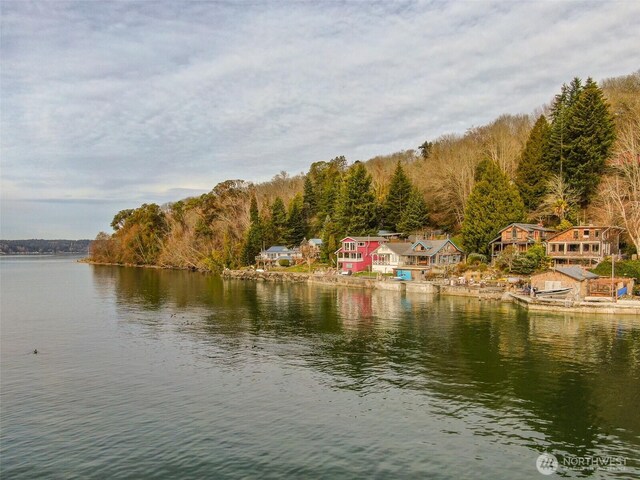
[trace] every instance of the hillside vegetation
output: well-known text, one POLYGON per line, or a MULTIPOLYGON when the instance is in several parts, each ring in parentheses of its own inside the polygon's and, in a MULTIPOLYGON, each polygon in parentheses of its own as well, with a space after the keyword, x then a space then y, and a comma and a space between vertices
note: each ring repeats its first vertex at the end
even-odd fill
POLYGON ((461 236, 466 252, 488 253, 486 242, 509 221, 540 221, 550 226, 566 227, 578 223, 606 223, 625 227, 628 250, 640 250, 640 71, 627 76, 603 80, 599 85, 589 78, 585 82, 577 78, 562 86, 549 105, 542 106, 537 115, 505 114, 486 125, 472 128, 462 135, 452 134, 424 141, 418 148, 375 157, 365 162, 350 163, 342 156, 313 163, 306 173, 292 176, 282 171, 270 181, 257 184, 242 180, 229 180, 216 185, 210 193, 164 205, 145 204, 136 209, 117 212, 112 223, 113 233, 99 233, 90 250, 94 261, 216 270, 251 264, 263 245, 279 244, 296 245, 304 238, 321 237, 324 241, 324 260, 328 260, 343 235, 371 234, 382 228, 408 233, 430 228, 461 236))

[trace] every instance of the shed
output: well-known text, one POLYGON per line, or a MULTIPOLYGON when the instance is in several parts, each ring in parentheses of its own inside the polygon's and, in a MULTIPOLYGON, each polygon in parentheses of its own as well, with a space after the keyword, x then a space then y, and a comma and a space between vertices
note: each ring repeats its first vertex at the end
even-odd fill
POLYGON ((600 278, 598 275, 583 269, 578 266, 571 266, 567 267, 557 267, 551 270, 532 275, 531 280, 531 286, 538 291, 545 291, 566 288, 571 288, 575 296, 581 298, 585 298, 589 293, 588 285, 590 280, 600 278))

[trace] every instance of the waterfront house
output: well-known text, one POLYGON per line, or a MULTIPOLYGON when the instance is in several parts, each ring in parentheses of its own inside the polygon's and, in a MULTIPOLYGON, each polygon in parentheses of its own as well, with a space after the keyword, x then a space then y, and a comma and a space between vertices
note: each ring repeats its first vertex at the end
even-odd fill
POLYGON ((372 253, 372 271, 385 274, 389 273, 393 273, 393 270, 405 264, 406 259, 404 255, 410 250, 412 243, 410 242, 389 242, 379 245, 372 253))
POLYGON ((514 248, 520 253, 525 253, 529 248, 537 243, 542 243, 555 233, 555 230, 547 228, 539 224, 512 223, 500 231, 497 237, 490 242, 491 255, 494 259, 506 248, 510 246, 514 248))
POLYGON ((405 265, 412 267, 443 267, 456 265, 462 261, 465 253, 449 239, 442 239, 440 240, 421 240, 414 242, 404 256, 406 257, 405 265))
POLYGON ((438 240, 419 240, 410 244, 409 248, 402 254, 398 267, 393 269, 396 276, 409 280, 422 280, 426 278, 426 274, 430 272, 442 272, 460 263, 464 257, 464 252, 449 239, 442 239, 438 240))
POLYGON ((554 266, 569 265, 576 265, 593 266, 601 262, 605 257, 613 255, 619 256, 619 240, 622 228, 611 226, 577 226, 551 236, 547 240, 547 255, 553 259, 554 266))
POLYGON ((266 250, 262 250, 256 258, 256 261, 265 264, 276 264, 281 260, 287 260, 292 264, 302 259, 300 249, 296 248, 291 249, 285 246, 271 246, 266 250))
POLYGON ((372 265, 372 260, 371 253, 381 244, 387 241, 384 237, 376 236, 351 236, 343 238, 340 242, 342 246, 335 252, 337 257, 338 266, 341 271, 354 273, 368 270, 372 265))

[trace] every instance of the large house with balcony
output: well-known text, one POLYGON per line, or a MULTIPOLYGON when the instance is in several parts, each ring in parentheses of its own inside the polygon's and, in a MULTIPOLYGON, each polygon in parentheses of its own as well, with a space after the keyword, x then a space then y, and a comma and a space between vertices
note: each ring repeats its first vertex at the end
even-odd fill
POLYGON ((409 250, 413 244, 410 242, 388 242, 380 245, 372 254, 372 271, 384 274, 393 273, 393 270, 404 265, 406 260, 405 255, 409 250))
POLYGON ((409 250, 405 253, 406 261, 405 266, 422 268, 425 267, 444 267, 458 264, 462 261, 464 254, 462 250, 458 247, 449 239, 443 239, 439 240, 419 240, 412 244, 409 250))
POLYGON ((553 259, 554 266, 573 265, 593 266, 601 262, 605 257, 620 254, 619 241, 623 229, 619 227, 609 226, 576 226, 547 238, 547 255, 553 259))
POLYGON ((387 242, 386 238, 378 236, 350 236, 341 240, 341 247, 336 251, 338 266, 341 271, 347 273, 347 272, 354 273, 368 270, 372 265, 372 260, 371 253, 383 243, 387 242))
MULTIPOLYGON (((390 273, 402 270, 415 270, 419 274, 423 274, 432 268, 444 268, 459 264, 463 259, 465 253, 449 239, 441 239, 439 240, 420 240, 413 242, 396 243, 392 242, 380 245, 377 249, 372 252, 372 270, 381 273, 390 273)), ((420 277, 417 274, 410 277, 420 277)))
POLYGON ((537 224, 513 223, 501 230, 496 238, 490 242, 491 256, 495 258, 508 247, 511 246, 516 249, 519 253, 525 253, 529 248, 537 243, 545 242, 556 231, 537 224))

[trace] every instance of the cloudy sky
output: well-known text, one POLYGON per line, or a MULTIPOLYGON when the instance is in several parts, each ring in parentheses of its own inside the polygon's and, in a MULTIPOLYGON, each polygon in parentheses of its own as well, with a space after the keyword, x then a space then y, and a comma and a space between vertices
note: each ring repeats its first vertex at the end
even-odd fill
POLYGON ((576 76, 599 79, 631 73, 639 68, 640 2, 482 2, 246 1, 121 1, 37 2, 2 0, 0 61, 1 125, 1 238, 93 238, 99 230, 107 230, 115 212, 147 202, 161 203, 204 192, 226 178, 265 181, 281 170, 299 174, 312 162, 345 155, 350 161, 417 147, 422 141, 489 122, 502 113, 530 113, 553 97, 562 83, 576 76))

